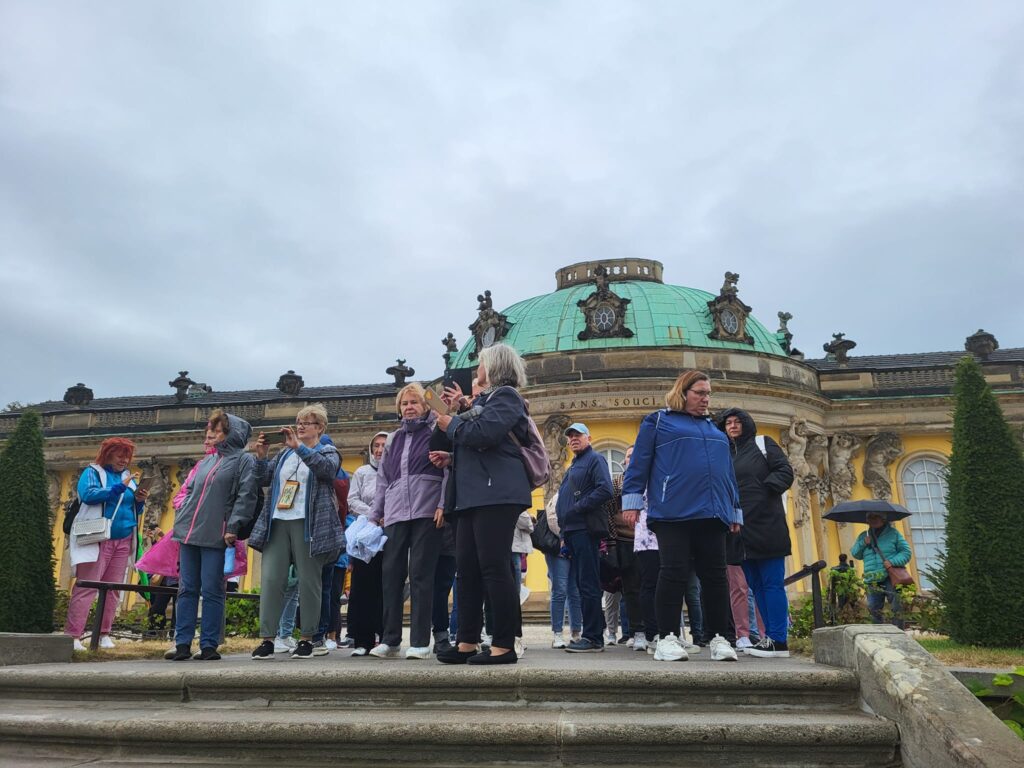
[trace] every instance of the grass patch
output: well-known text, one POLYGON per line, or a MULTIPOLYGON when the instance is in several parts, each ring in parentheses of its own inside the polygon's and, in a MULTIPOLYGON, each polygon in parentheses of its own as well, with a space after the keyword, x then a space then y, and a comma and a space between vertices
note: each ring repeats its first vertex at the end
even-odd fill
MULTIPOLYGON (((156 659, 162 659, 164 654, 173 644, 168 641, 158 640, 132 641, 124 639, 119 640, 115 638, 117 645, 114 649, 100 649, 95 652, 79 651, 73 653, 73 662, 91 662, 124 661, 156 659)), ((219 647, 220 654, 250 653, 260 641, 249 638, 228 637, 225 643, 219 647)), ((198 646, 193 643, 193 651, 198 650, 198 646)))
POLYGON ((993 647, 993 648, 960 644, 947 637, 922 637, 917 640, 922 646, 943 663, 949 666, 1012 669, 1024 664, 1024 648, 993 647))

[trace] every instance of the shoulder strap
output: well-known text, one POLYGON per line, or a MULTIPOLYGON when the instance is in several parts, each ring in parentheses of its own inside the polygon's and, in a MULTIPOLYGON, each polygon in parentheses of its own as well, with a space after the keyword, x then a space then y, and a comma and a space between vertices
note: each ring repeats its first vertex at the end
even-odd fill
POLYGON ((764 435, 755 435, 755 442, 758 447, 763 455, 767 460, 767 451, 765 439, 764 435))

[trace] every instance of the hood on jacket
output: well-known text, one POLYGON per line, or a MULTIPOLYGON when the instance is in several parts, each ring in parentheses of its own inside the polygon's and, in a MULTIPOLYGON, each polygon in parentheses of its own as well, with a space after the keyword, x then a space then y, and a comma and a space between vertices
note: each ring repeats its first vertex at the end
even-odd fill
POLYGON ((229 430, 225 440, 216 445, 216 452, 223 456, 237 455, 245 450, 252 436, 252 428, 248 422, 232 414, 226 414, 229 424, 229 430))
POLYGON ((379 431, 372 436, 368 446, 368 451, 369 463, 375 471, 378 467, 378 460, 373 456, 372 447, 374 440, 382 436, 387 439, 389 433, 385 431, 379 431))
POLYGON ((725 422, 731 416, 736 416, 740 421, 742 427, 742 431, 739 437, 735 441, 737 445, 743 444, 754 438, 757 433, 756 424, 750 415, 745 411, 739 408, 729 408, 717 417, 716 424, 721 431, 725 433, 725 422))
POLYGON ((419 417, 411 419, 402 419, 401 429, 407 432, 413 432, 426 427, 432 427, 437 419, 437 413, 429 408, 426 413, 419 417))

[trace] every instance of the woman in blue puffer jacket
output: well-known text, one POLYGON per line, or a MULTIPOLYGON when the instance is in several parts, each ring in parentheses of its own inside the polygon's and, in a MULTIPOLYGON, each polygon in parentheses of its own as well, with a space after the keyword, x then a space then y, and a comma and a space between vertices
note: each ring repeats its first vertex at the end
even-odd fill
POLYGON ((727 531, 738 532, 743 521, 729 441, 707 415, 711 386, 708 375, 691 369, 680 374, 665 400, 668 408, 648 415, 642 422, 629 465, 624 476, 622 504, 625 521, 634 527, 646 499, 648 528, 657 535, 661 560, 656 593, 656 608, 660 638, 653 657, 659 661, 687 660, 687 653, 680 640, 681 612, 692 561, 702 585, 706 634, 713 636, 709 643, 712 660, 737 660, 735 651, 724 637, 729 627, 729 603, 725 547, 727 531))

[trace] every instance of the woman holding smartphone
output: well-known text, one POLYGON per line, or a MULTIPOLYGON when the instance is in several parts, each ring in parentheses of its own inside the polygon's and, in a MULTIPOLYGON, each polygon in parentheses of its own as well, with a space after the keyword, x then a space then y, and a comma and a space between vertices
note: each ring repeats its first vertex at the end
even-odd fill
POLYGON ((323 566, 336 561, 344 546, 343 526, 338 516, 334 483, 340 464, 340 457, 334 445, 320 440, 327 427, 327 411, 321 403, 302 408, 297 414, 295 426, 282 429, 284 447, 273 460, 268 460, 268 442, 265 434, 260 433, 255 447, 257 484, 271 487, 249 539, 249 545, 262 553, 262 593, 260 605, 260 631, 263 641, 251 654, 255 660, 271 659, 274 654, 274 639, 283 607, 289 566, 294 564, 298 577, 301 614, 300 641, 290 658, 306 659, 329 652, 322 644, 314 651, 312 640, 320 623, 323 566))

